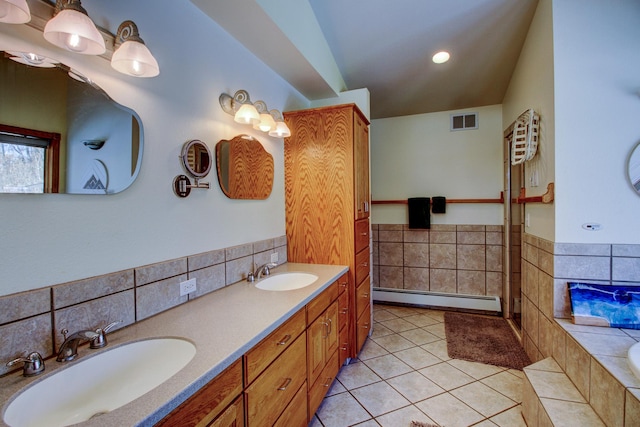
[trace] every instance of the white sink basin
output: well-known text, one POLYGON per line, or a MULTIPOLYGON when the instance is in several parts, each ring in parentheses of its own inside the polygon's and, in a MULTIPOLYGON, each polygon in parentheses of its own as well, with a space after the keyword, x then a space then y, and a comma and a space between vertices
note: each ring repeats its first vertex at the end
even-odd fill
POLYGON ((628 351, 628 364, 631 370, 638 379, 640 379, 640 342, 631 346, 628 351))
POLYGON ((284 273, 275 274, 259 280, 255 286, 260 289, 274 291, 285 291, 299 289, 307 286, 315 282, 319 277, 311 273, 297 272, 288 272, 284 273))
MULTIPOLYGON (((196 352, 195 346, 186 340, 175 338, 159 338, 134 342, 117 347, 75 362, 69 362, 69 367, 55 372, 30 386, 11 401, 3 415, 4 422, 12 427, 35 426, 65 426, 84 421, 115 409, 141 396, 167 380, 185 366, 194 356, 196 352)), ((59 362, 49 361, 49 364, 59 362)))

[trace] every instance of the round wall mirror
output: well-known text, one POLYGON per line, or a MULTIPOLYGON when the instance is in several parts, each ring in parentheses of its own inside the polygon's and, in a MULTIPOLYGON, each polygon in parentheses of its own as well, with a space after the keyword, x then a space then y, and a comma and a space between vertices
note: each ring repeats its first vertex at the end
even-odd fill
POLYGON ((640 142, 632 151, 629 158, 628 169, 628 176, 631 184, 634 189, 640 194, 640 142))
POLYGON ((183 165, 188 174, 197 179, 204 178, 209 172, 212 166, 211 153, 205 143, 199 140, 192 140, 187 142, 183 145, 181 157, 182 159, 183 165))

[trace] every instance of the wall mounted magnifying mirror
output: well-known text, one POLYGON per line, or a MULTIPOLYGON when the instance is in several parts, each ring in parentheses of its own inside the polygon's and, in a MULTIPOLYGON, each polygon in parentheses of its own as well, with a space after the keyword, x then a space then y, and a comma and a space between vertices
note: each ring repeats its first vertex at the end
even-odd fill
POLYGON ((0 52, 0 193, 111 194, 121 192, 131 185, 139 173, 143 150, 143 134, 141 121, 134 111, 115 102, 91 80, 53 58, 25 52, 0 52))
POLYGON ((173 187, 175 194, 180 197, 187 197, 190 193, 191 189, 196 188, 210 189, 210 185, 208 182, 204 183, 199 181, 207 176, 211 169, 212 165, 212 156, 210 151, 206 144, 199 140, 190 140, 183 145, 180 157, 182 165, 186 172, 194 179, 195 183, 191 184, 190 178, 185 175, 179 175, 174 178, 173 187))
POLYGON ((640 142, 632 151, 629 158, 628 167, 628 176, 631 184, 638 194, 640 194, 640 142))
POLYGON ((219 184, 224 194, 228 197, 234 199, 266 199, 271 194, 274 176, 274 165, 273 156, 267 152, 258 140, 248 135, 239 135, 230 140, 221 140, 216 146, 216 158, 219 184))

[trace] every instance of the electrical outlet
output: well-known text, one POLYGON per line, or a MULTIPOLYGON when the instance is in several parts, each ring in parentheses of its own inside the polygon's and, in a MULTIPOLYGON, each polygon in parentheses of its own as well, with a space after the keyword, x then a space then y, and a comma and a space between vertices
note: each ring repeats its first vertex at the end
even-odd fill
POLYGON ((195 292, 197 288, 196 283, 196 278, 193 278, 186 281, 180 283, 180 296, 184 296, 190 293, 195 292))
POLYGON ((272 253, 271 256, 271 262, 273 263, 277 263, 278 261, 278 253, 276 252, 277 253, 272 253))

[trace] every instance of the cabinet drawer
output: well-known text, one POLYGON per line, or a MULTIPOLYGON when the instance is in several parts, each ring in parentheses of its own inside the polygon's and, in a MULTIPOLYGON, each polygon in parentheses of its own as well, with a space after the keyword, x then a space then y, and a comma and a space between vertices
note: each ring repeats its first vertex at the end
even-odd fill
POLYGON ((369 333, 371 326, 371 315, 369 306, 367 306, 360 317, 359 317, 357 322, 356 337, 357 345, 356 354, 360 351, 369 333))
POLYGON ((305 427, 308 425, 307 420, 308 415, 307 410, 307 384, 305 381, 290 403, 286 408, 280 417, 274 425, 274 427, 305 427))
POLYGON ((305 314, 304 310, 300 310, 268 336, 244 355, 245 367, 245 385, 251 384, 269 364, 288 348, 305 329, 305 314))
POLYGON ((242 393, 242 365, 240 359, 217 376, 190 398, 173 411, 157 424, 157 426, 166 427, 205 426, 213 420, 232 402, 242 393))
POLYGON ((338 355, 339 359, 338 361, 339 367, 343 366, 348 357, 349 357, 350 351, 349 328, 344 327, 339 333, 339 338, 338 355))
POLYGON ((356 312, 358 317, 360 317, 367 306, 369 306, 371 298, 371 292, 370 279, 368 276, 358 287, 356 290, 356 312))
POLYGON ((322 372, 310 389, 308 396, 308 402, 309 418, 314 415, 333 382, 339 370, 338 359, 338 352, 336 351, 331 356, 322 372))
POLYGON ((338 330, 340 331, 345 328, 348 323, 349 317, 349 292, 344 292, 339 295, 338 301, 338 330))
POLYGON ((349 275, 350 274, 346 273, 337 280, 338 284, 338 291, 340 295, 347 290, 348 290, 349 286, 349 275))
POLYGON ((356 254, 355 260, 356 260, 355 272, 355 276, 356 286, 362 282, 363 279, 369 275, 370 267, 369 268, 370 254, 368 248, 365 249, 356 254))
POLYGON ((279 417, 306 379, 306 333, 303 333, 245 390, 248 426, 260 427, 273 424, 279 417))
POLYGON ((326 289, 318 296, 308 303, 306 307, 307 315, 307 326, 311 325, 316 318, 325 311, 326 308, 338 297, 339 291, 338 285, 338 281, 335 281, 326 289))
POLYGON ((369 226, 369 221, 366 217, 365 219, 359 220, 355 222, 355 252, 357 253, 369 246, 370 235, 369 226))

